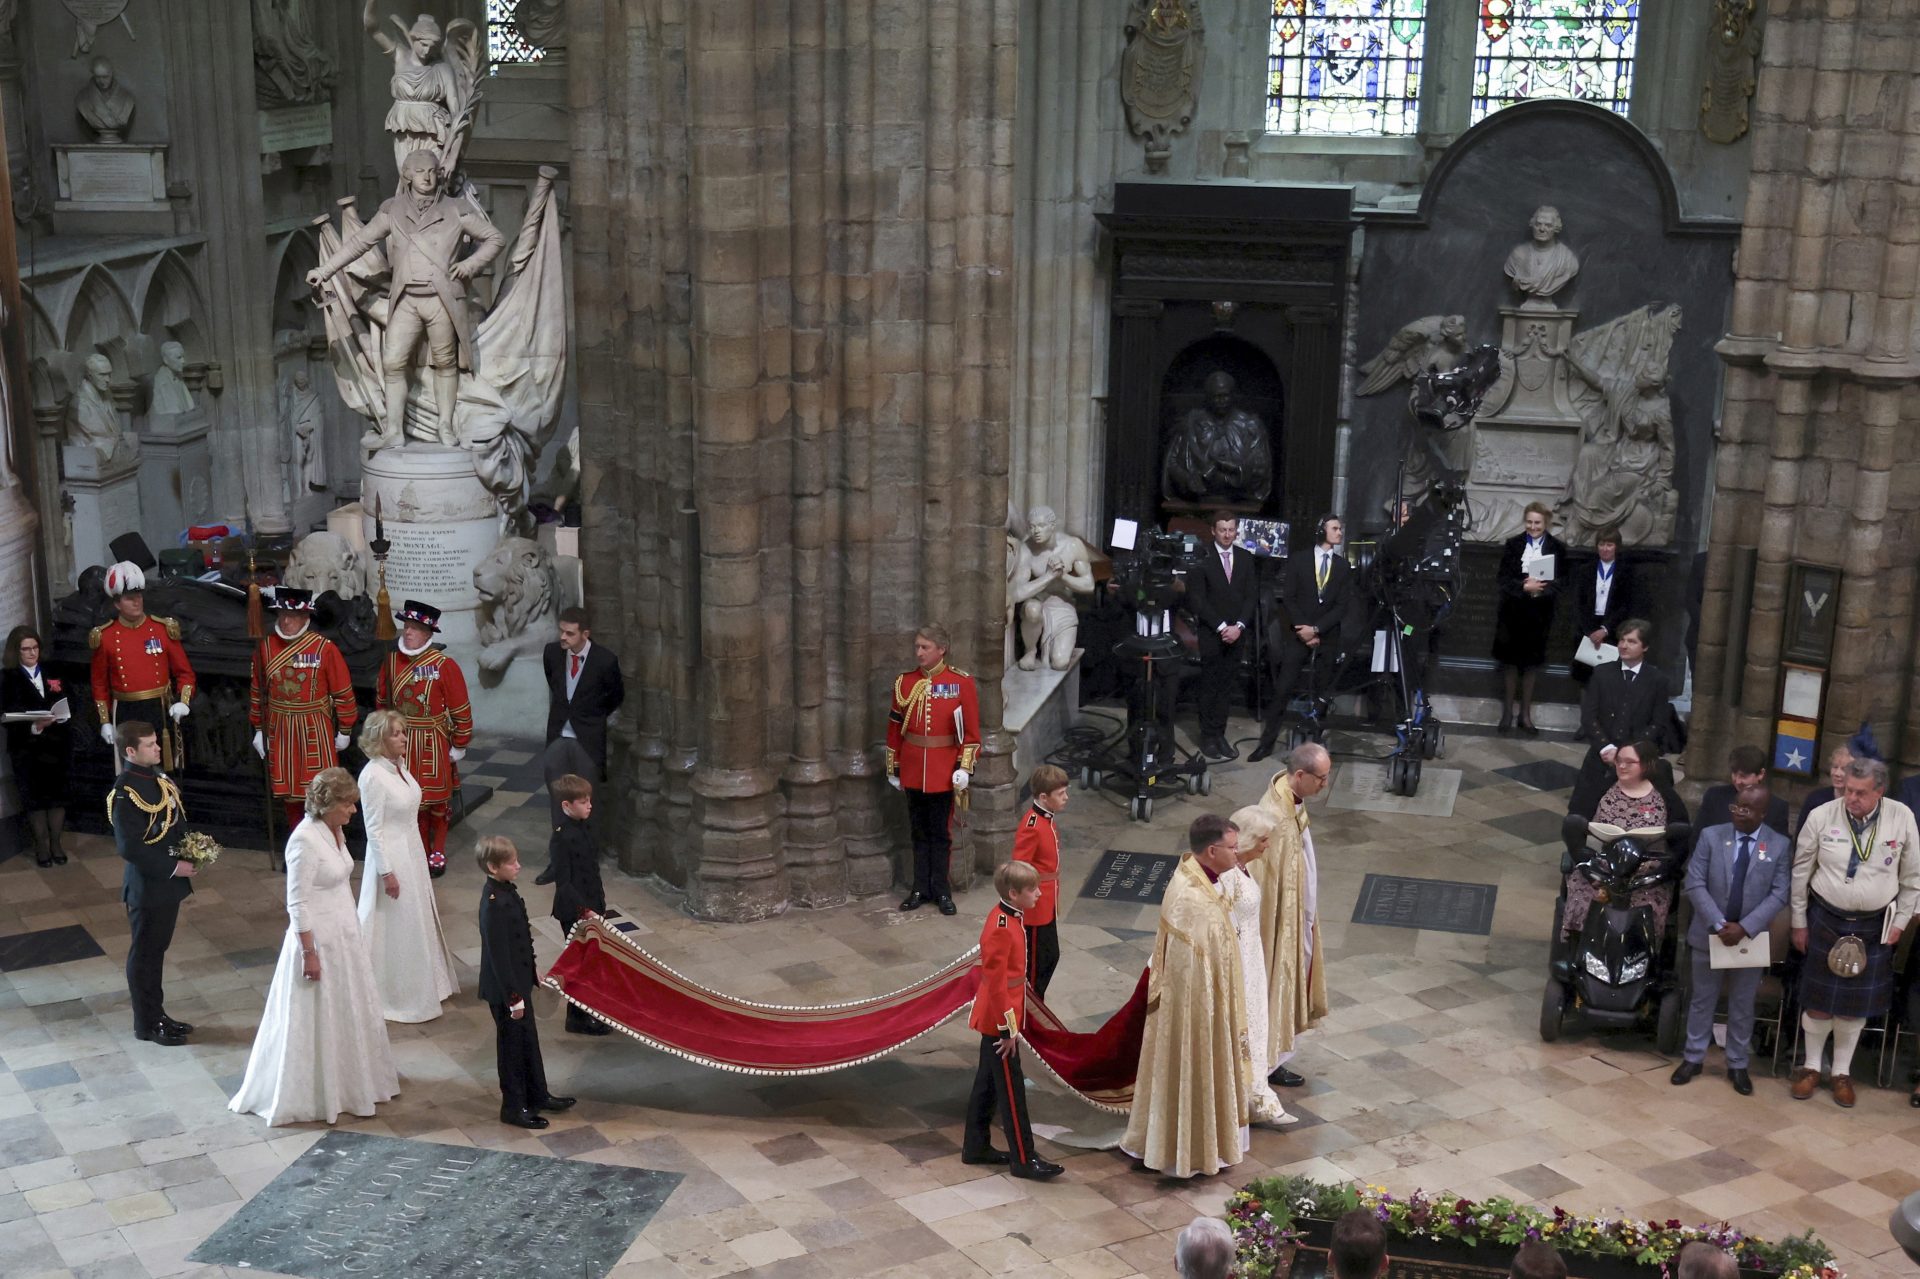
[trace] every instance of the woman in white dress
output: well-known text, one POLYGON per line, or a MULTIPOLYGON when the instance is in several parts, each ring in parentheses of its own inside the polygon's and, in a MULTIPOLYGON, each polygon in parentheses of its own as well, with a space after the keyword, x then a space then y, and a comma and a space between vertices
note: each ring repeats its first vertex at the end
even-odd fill
POLYGON ((398 1093, 398 1078, 350 887, 353 860, 342 835, 359 798, 352 776, 342 767, 325 768, 309 784, 305 799, 306 818, 291 832, 286 849, 286 896, 289 925, 241 1086, 228 1107, 235 1112, 260 1114, 272 1125, 317 1121, 331 1123, 343 1112, 365 1117, 398 1093))
POLYGON ((1226 900, 1240 950, 1252 1062, 1252 1086, 1249 1096, 1249 1123, 1286 1124, 1297 1122, 1285 1109, 1266 1078, 1271 1065, 1266 1061, 1270 1007, 1267 973, 1260 926, 1261 910, 1260 890, 1246 867, 1263 855, 1273 828, 1271 816, 1255 805, 1238 810, 1231 819, 1238 829, 1240 866, 1220 876, 1219 887, 1226 900))
POLYGON ((428 1022, 441 1014, 441 1003, 458 992, 451 956, 445 941, 418 824, 421 787, 406 765, 408 734, 404 717, 393 711, 378 711, 369 716, 360 734, 360 747, 370 760, 358 777, 366 835, 365 864, 358 900, 358 914, 386 1020, 407 1023, 428 1022))

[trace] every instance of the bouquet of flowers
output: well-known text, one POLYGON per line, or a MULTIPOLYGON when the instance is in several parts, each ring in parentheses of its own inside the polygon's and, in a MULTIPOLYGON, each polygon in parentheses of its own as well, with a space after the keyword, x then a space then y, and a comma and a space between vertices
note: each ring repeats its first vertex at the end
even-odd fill
POLYGON ((204 832, 192 831, 185 835, 176 851, 176 856, 193 864, 197 869, 209 866, 218 860, 224 850, 221 845, 204 832))

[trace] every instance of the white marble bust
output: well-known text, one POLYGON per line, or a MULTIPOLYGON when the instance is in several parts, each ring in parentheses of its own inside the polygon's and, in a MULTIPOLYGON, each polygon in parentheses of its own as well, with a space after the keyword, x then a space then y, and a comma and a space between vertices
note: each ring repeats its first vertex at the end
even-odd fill
POLYGON ((70 401, 67 434, 67 444, 92 448, 103 465, 110 461, 121 447, 123 434, 111 393, 112 364, 106 356, 97 353, 86 358, 84 378, 70 401))
POLYGON ((1505 263, 1505 274, 1528 301, 1547 302, 1573 279, 1580 267, 1576 253, 1556 239, 1564 226, 1557 210, 1554 206, 1540 206, 1530 218, 1530 241, 1513 247, 1505 263))
POLYGON ((161 346, 161 364, 153 373, 149 409, 152 414, 177 414, 190 412, 196 407, 192 392, 183 379, 185 358, 183 344, 170 340, 161 346))

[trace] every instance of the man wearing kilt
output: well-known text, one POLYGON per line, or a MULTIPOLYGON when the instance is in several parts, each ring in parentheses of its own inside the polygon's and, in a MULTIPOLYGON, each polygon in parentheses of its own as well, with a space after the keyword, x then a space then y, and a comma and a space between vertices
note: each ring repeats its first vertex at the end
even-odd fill
POLYGON ((348 669, 338 647, 310 627, 315 605, 312 591, 281 586, 271 590, 271 606, 276 612, 275 627, 254 651, 248 717, 255 730, 252 747, 267 761, 271 793, 282 804, 289 832, 305 817, 305 791, 315 775, 337 764, 337 752, 346 747, 359 713, 348 669))
POLYGON ((395 651, 388 655, 380 668, 376 688, 376 708, 397 710, 405 720, 408 733, 408 767, 422 788, 419 825, 431 875, 436 879, 446 872, 445 852, 452 797, 459 785, 456 766, 473 736, 473 719, 465 679, 457 663, 431 641, 438 628, 440 609, 409 599, 395 616, 401 625, 395 651))
POLYGON ((1833 1041, 1831 1089, 1842 1108, 1856 1104, 1850 1063, 1866 1019, 1888 1013, 1894 987, 1893 955, 1902 934, 1920 904, 1920 836, 1912 809, 1886 796, 1888 773, 1883 761, 1857 757, 1848 765, 1841 795, 1806 814, 1795 849, 1790 902, 1793 946, 1805 954, 1800 990, 1805 1056, 1790 1089, 1796 1100, 1809 1099, 1820 1084, 1822 1059, 1830 1033, 1833 1041))

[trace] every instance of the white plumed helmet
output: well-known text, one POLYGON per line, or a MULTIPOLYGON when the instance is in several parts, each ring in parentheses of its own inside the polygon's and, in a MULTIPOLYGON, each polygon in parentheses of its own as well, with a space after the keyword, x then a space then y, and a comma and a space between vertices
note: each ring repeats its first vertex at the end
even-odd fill
POLYGON ((139 567, 129 561, 122 561, 112 565, 107 572, 105 583, 106 592, 110 598, 116 599, 125 594, 144 591, 145 585, 144 574, 139 567))

